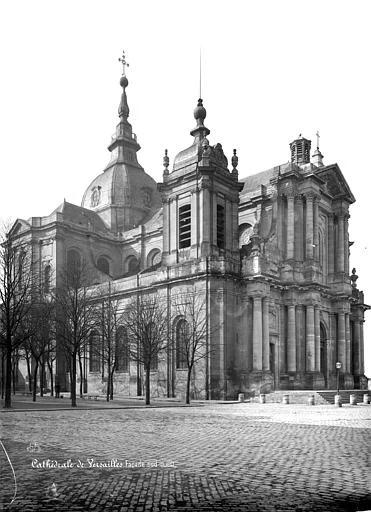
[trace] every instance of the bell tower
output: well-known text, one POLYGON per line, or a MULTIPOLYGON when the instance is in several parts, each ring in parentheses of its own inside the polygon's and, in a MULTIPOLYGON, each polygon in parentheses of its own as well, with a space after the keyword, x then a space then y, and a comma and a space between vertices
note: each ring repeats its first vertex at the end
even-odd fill
POLYGON ((164 216, 163 261, 164 265, 173 265, 189 259, 213 256, 239 260, 238 235, 238 213, 239 193, 244 185, 238 182, 238 159, 235 149, 232 159, 232 172, 228 168, 228 162, 220 143, 211 146, 207 137, 211 131, 203 124, 207 113, 200 98, 194 111, 196 126, 190 133, 194 138, 191 146, 177 154, 174 160, 173 171, 169 172, 169 159, 166 151, 164 161, 163 183, 159 186, 162 194, 164 216))

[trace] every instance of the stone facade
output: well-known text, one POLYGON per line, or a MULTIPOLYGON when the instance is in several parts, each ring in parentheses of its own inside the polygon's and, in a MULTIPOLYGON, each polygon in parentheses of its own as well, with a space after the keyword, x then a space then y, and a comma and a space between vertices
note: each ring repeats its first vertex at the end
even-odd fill
MULTIPOLYGON (((235 398, 238 392, 267 392, 277 389, 334 389, 336 385, 336 362, 341 361, 341 387, 346 388, 365 388, 363 326, 365 309, 363 293, 357 290, 355 269, 350 277, 348 223, 350 206, 355 200, 337 164, 325 165, 319 149, 310 158, 311 142, 301 136, 290 144, 291 162, 239 180, 237 155, 234 149, 230 171, 221 144, 211 145, 207 137, 210 132, 204 125, 206 111, 200 99, 194 113, 197 125, 191 132, 193 143, 175 157, 172 171, 165 151, 163 181, 157 185, 138 163, 137 154, 140 147, 128 121, 129 110, 126 97, 127 79, 124 75, 119 83, 123 89, 119 110, 120 121, 109 147, 111 159, 104 171, 91 183, 84 194, 81 207, 64 202, 50 216, 16 221, 11 232, 14 242, 31 247, 34 271, 44 280, 51 279, 50 287, 58 287, 58 270, 66 267, 69 258, 77 258, 89 267, 91 286, 114 290, 123 310, 128 300, 139 293, 156 293, 171 308, 171 298, 194 292, 205 302, 207 355, 198 363, 193 374, 192 391, 194 397, 219 398, 235 398)), ((185 391, 185 370, 177 367, 176 350, 160 356, 158 368, 151 373, 153 396, 183 396, 185 391)), ((125 371, 116 371, 114 379, 114 392, 134 396, 143 392, 143 369, 131 361, 125 371)), ((103 368, 90 372, 88 350, 85 354, 84 368, 88 393, 103 393, 106 386, 103 368)), ((69 387, 63 355, 58 351, 56 372, 63 387, 69 387)), ((169 325, 169 331, 176 333, 175 325, 169 325)))

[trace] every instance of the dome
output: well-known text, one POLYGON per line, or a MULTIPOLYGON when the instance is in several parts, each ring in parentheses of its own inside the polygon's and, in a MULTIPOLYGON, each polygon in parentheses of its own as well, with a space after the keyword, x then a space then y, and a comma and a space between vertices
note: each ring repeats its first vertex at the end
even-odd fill
MULTIPOLYGON (((121 223, 121 229, 129 229, 137 225, 147 219, 150 213, 156 209, 161 205, 160 195, 157 191, 157 184, 141 167, 133 166, 123 163, 116 162, 93 180, 84 193, 81 206, 99 213, 111 208, 124 210, 121 216, 126 218, 121 223)), ((110 223, 109 216, 103 214, 102 216, 106 223, 110 223)))

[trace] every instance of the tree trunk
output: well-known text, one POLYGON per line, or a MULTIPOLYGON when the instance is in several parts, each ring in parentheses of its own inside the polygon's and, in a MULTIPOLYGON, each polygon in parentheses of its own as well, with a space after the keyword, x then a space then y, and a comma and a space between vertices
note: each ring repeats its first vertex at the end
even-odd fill
POLYGON ((35 364, 33 376, 33 402, 36 402, 37 382, 37 375, 39 363, 39 361, 35 359, 35 364))
POLYGON ((4 398, 5 384, 5 355, 6 354, 2 353, 1 364, 1 396, 2 400, 4 398))
POLYGON ((186 393, 186 404, 190 404, 190 391, 191 377, 192 367, 191 367, 189 368, 188 369, 187 376, 186 393))
POLYGON ((149 365, 146 369, 146 374, 145 393, 145 403, 146 405, 150 405, 150 367, 149 365))
POLYGON ((78 354, 79 362, 80 380, 80 398, 83 398, 83 371, 81 355, 80 350, 78 354))
POLYGON ((6 364, 5 391, 5 399, 4 408, 11 408, 11 395, 12 373, 12 353, 11 338, 7 339, 6 356, 6 364))
POLYGON ((40 363, 40 397, 43 397, 44 384, 45 376, 45 372, 44 363, 42 360, 40 363))
POLYGON ((29 381, 28 384, 29 392, 32 392, 32 375, 30 361, 30 357, 28 353, 26 353, 26 361, 27 365, 28 381, 29 381))
POLYGON ((110 377, 110 400, 113 400, 113 381, 114 369, 112 369, 110 377))
POLYGON ((74 353, 72 357, 71 374, 70 372, 71 378, 70 376, 71 390, 71 407, 77 407, 76 396, 76 353, 74 353))
POLYGON ((51 396, 54 396, 54 385, 53 378, 54 380, 53 370, 53 366, 49 359, 48 358, 47 363, 50 375, 50 384, 51 396))
POLYGON ((111 372, 109 362, 107 362, 107 380, 106 397, 106 401, 109 402, 110 398, 110 374, 111 372))

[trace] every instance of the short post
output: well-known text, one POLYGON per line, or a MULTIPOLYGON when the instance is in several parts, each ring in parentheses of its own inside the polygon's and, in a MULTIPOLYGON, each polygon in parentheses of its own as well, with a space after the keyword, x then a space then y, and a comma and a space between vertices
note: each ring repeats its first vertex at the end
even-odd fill
POLYGON ((350 405, 357 405, 356 395, 355 394, 351 394, 350 397, 350 405))
POLYGON ((259 400, 261 404, 265 404, 266 402, 266 395, 264 394, 260 394, 260 398, 259 400))
POLYGON ((341 397, 338 393, 334 398, 334 402, 335 406, 340 407, 342 407, 342 404, 341 397))
POLYGON ((315 399, 314 395, 311 395, 308 399, 308 405, 314 405, 315 403, 315 399))
POLYGON ((240 403, 244 402, 244 393, 239 393, 238 396, 238 402, 242 402, 240 403))
POLYGON ((363 395, 363 403, 365 404, 369 404, 370 402, 370 398, 368 394, 367 393, 363 395))
POLYGON ((285 404, 289 404, 289 396, 290 395, 287 394, 283 395, 283 398, 282 403, 285 404))

